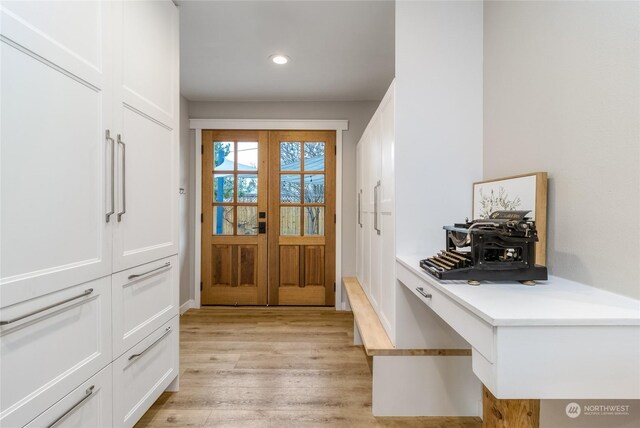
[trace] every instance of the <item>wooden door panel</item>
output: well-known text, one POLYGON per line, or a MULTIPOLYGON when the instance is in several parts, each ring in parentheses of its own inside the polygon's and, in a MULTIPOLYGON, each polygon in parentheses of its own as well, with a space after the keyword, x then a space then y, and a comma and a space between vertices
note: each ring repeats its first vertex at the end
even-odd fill
POLYGON ((305 305, 316 306, 325 305, 325 286, 310 286, 308 287, 279 287, 279 305, 305 305))
POLYGON ((279 284, 281 287, 290 286, 301 286, 300 277, 300 246, 289 245, 287 246, 280 246, 280 279, 279 284))
POLYGON ((232 268, 233 264, 232 257, 232 245, 213 245, 211 253, 212 255, 211 260, 212 264, 211 279, 211 284, 215 286, 233 286, 232 275, 232 268))
POLYGON ((275 131, 269 133, 269 210, 270 214, 269 231, 269 305, 333 305, 335 301, 334 281, 335 269, 335 131, 275 131))
POLYGON ((238 268, 239 286, 257 286, 258 252, 258 245, 237 245, 238 255, 238 268))
POLYGON ((320 286, 324 287, 325 281, 325 269, 324 246, 304 246, 304 286, 320 286))
POLYGON ((258 224, 267 221, 267 142, 267 131, 203 131, 203 185, 202 190, 203 212, 202 241, 202 305, 267 305, 267 262, 266 233, 259 233, 258 224), (246 157, 251 151, 250 160, 246 157))

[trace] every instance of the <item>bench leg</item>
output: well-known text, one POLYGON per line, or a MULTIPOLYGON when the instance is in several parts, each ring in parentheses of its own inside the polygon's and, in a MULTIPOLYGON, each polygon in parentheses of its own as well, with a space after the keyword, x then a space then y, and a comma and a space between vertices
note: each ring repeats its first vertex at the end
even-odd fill
POLYGON ((469 356, 373 356, 373 367, 372 411, 374 416, 481 416, 481 383, 473 373, 469 356))
POLYGON ((361 346, 359 345, 363 345, 362 339, 357 326, 356 322, 354 320, 354 331, 353 335, 354 339, 354 345, 361 346))

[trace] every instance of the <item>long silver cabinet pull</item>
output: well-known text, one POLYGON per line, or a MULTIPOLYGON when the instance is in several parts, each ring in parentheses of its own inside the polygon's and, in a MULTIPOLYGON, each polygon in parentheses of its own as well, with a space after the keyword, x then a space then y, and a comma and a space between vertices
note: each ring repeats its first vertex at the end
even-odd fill
POLYGON ((117 213, 117 221, 120 222, 122 217, 126 212, 126 145, 122 139, 120 133, 117 136, 117 143, 122 146, 122 211, 117 213))
POLYGON ((12 319, 0 321, 0 325, 7 325, 37 314, 69 302, 89 295, 93 292, 93 288, 91 288, 86 290, 81 294, 75 296, 53 304, 47 306, 12 319))
POLYGON ((170 267, 171 263, 167 261, 164 265, 139 274, 133 274, 128 276, 129 280, 141 277, 156 271, 170 267))
POLYGON ((378 196, 378 190, 381 186, 381 182, 379 180, 376 185, 375 187, 374 185, 374 228, 379 236, 381 233, 381 231, 378 226, 378 212, 379 206, 378 208, 379 203, 378 196))
POLYGON ((111 210, 106 213, 105 219, 108 224, 110 218, 115 212, 115 151, 115 143, 114 139, 110 135, 110 131, 106 129, 105 133, 105 137, 106 141, 111 141, 111 175, 110 179, 111 183, 111 195, 110 199, 111 203, 111 210))
POLYGON ((417 286, 416 291, 426 298, 430 299, 433 296, 429 293, 426 293, 423 288, 424 287, 418 287, 417 286))
POLYGON ((361 219, 362 204, 361 200, 362 194, 362 190, 359 190, 358 195, 358 201, 357 199, 358 207, 358 223, 361 228, 363 227, 361 219))
POLYGON ((132 354, 128 359, 130 361, 133 359, 141 356, 154 346, 166 336, 171 332, 171 327, 167 327, 164 333, 157 339, 141 352, 136 354, 132 354))
POLYGON ((86 389, 85 396, 79 400, 65 412, 48 426, 48 428, 51 428, 58 424, 61 421, 70 413, 79 406, 93 394, 95 387, 95 385, 93 385, 86 389))

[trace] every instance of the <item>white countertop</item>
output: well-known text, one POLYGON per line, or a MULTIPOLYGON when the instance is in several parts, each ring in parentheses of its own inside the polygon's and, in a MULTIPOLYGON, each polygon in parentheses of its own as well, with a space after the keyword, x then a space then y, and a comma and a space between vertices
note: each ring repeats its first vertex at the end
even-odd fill
POLYGON ((640 301, 630 298, 561 278, 550 276, 547 281, 540 281, 534 286, 526 286, 516 282, 492 282, 484 281, 478 286, 470 286, 464 281, 440 281, 423 271, 419 265, 420 256, 398 256, 396 260, 427 283, 448 296, 493 326, 534 326, 609 325, 640 326, 640 301))

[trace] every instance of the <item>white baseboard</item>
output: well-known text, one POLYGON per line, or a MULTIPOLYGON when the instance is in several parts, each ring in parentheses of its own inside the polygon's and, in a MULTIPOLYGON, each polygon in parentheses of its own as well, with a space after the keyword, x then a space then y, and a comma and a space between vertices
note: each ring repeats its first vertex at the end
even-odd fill
POLYGON ((187 301, 180 306, 180 315, 182 315, 187 311, 192 308, 196 308, 195 300, 193 299, 187 301))

